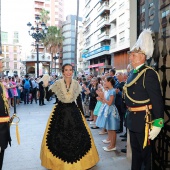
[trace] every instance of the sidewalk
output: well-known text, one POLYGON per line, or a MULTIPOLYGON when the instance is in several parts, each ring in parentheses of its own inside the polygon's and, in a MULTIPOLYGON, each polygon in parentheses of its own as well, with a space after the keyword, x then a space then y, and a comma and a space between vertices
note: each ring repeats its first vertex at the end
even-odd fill
MULTIPOLYGON (((46 125, 48 118, 54 104, 54 99, 49 102, 45 101, 46 105, 40 106, 36 103, 25 105, 22 102, 17 108, 17 114, 20 118, 19 128, 21 144, 19 146, 17 143, 15 129, 15 125, 12 125, 11 128, 12 146, 6 149, 5 154, 3 166, 2 170, 47 170, 41 166, 40 158, 39 158, 41 143, 46 125)), ((117 151, 109 152, 105 152, 102 148, 105 144, 101 141, 107 137, 107 135, 98 135, 99 129, 91 129, 95 143, 99 153, 100 159, 99 163, 94 167, 90 169, 93 170, 130 170, 130 164, 127 160, 125 154, 120 152, 120 149, 124 148, 126 143, 121 141, 120 134, 117 135, 117 151)), ((13 107, 11 110, 11 116, 13 113, 13 107)))

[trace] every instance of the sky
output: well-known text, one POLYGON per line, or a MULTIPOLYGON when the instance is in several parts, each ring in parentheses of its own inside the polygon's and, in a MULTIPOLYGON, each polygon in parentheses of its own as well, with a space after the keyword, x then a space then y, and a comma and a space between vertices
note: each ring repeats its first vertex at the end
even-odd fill
MULTIPOLYGON (((75 15, 77 14, 77 0, 64 0, 65 6, 65 10, 64 8, 65 14, 65 16, 72 14, 75 15)), ((86 0, 79 0, 79 10, 80 8, 79 12, 79 16, 82 17, 83 16, 84 2, 86 0)))

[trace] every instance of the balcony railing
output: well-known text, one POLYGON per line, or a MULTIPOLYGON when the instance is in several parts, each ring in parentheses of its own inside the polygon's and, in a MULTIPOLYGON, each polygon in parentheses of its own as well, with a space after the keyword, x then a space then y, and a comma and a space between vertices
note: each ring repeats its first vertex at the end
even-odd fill
POLYGON ((104 32, 98 35, 98 39, 100 39, 104 37, 105 36, 109 36, 109 32, 107 31, 104 32))
POLYGON ((86 27, 88 28, 84 29, 84 31, 83 31, 86 36, 90 31, 90 27, 86 27))
POLYGON ((82 54, 82 58, 87 58, 91 56, 99 53, 105 51, 109 51, 110 50, 110 46, 109 45, 105 45, 100 47, 99 48, 92 51, 88 53, 84 54, 82 54))
POLYGON ((105 8, 109 9, 109 3, 110 2, 106 1, 96 10, 99 12, 105 8))
POLYGON ((109 22, 109 16, 102 18, 101 20, 97 22, 97 26, 101 25, 102 23, 106 21, 107 22, 109 22))
POLYGON ((90 23, 90 19, 89 17, 85 23, 85 25, 88 25, 89 21, 90 23))

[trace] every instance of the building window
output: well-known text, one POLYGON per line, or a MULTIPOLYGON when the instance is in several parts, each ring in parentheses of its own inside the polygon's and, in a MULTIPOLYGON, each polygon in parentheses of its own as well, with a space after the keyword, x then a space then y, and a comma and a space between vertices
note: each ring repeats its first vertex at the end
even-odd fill
POLYGON ((98 64, 98 58, 96 59, 95 57, 94 62, 94 64, 98 64))
POLYGON ((6 54, 6 59, 9 59, 9 54, 6 54))
POLYGON ((14 32, 14 36, 13 43, 18 43, 19 41, 19 37, 18 32, 14 32))
POLYGON ((116 12, 116 8, 115 8, 111 11, 111 15, 116 12))
POLYGON ((2 52, 4 52, 4 45, 2 45, 2 52))
POLYGON ((9 68, 9 62, 6 62, 6 67, 9 68))
POLYGON ((119 5, 119 9, 123 7, 124 6, 124 2, 119 5))
POLYGON ((17 46, 14 46, 14 52, 17 52, 17 46))
POLYGON ((7 43, 8 41, 8 32, 1 32, 1 39, 2 43, 7 43))
POLYGON ((120 26, 124 25, 125 15, 124 13, 120 15, 119 18, 119 26, 120 26))
POLYGON ((14 54, 14 60, 17 60, 17 56, 18 55, 14 54))
POLYGON ((17 69, 17 63, 14 63, 14 69, 17 69))
POLYGON ((125 39, 125 31, 123 31, 119 33, 119 38, 120 42, 124 41, 125 39))
POLYGON ((6 52, 9 52, 9 49, 7 45, 6 48, 6 52))
POLYGON ((105 56, 101 57, 100 58, 100 63, 105 63, 105 56))

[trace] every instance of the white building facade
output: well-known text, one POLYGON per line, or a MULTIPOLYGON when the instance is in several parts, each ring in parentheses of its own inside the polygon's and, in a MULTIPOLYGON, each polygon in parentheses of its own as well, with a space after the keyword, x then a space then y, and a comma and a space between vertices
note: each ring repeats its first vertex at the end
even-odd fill
POLYGON ((127 64, 127 52, 129 49, 129 10, 129 0, 122 0, 118 1, 114 0, 85 0, 85 12, 83 20, 84 38, 85 39, 84 48, 85 53, 82 54, 82 56, 85 60, 89 61, 90 65, 88 67, 92 73, 97 74, 101 74, 105 72, 114 67, 119 70, 127 64), (119 60, 125 57, 125 62, 123 66, 119 66, 119 60))

